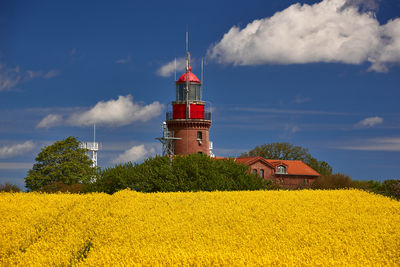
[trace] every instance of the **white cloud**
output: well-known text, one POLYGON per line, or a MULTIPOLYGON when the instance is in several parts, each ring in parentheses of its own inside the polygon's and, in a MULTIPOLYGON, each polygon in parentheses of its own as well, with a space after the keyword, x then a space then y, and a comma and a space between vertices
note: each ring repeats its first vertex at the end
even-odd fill
POLYGON ((49 71, 44 73, 42 76, 44 79, 49 79, 59 75, 60 73, 59 71, 55 70, 51 70, 49 71))
POLYGON ((95 123, 98 125, 119 126, 127 125, 136 121, 147 121, 161 114, 164 105, 156 101, 148 105, 142 105, 133 102, 131 94, 126 96, 119 96, 117 100, 110 100, 105 102, 101 101, 97 103, 94 107, 89 110, 72 114, 67 120, 67 124, 74 126, 87 126, 92 125, 95 123))
MULTIPOLYGON (((172 61, 162 66, 157 70, 157 74, 163 77, 168 77, 172 75, 174 73, 175 69, 175 60, 172 60, 172 61)), ((186 59, 184 58, 180 58, 176 59, 176 70, 179 71, 184 71, 186 66, 186 59)))
POLYGON ((155 154, 155 149, 153 148, 146 148, 143 144, 141 145, 134 146, 127 150, 116 158, 115 158, 113 162, 116 163, 120 163, 132 161, 130 162, 136 162, 142 160, 147 157, 151 156, 155 154))
MULTIPOLYGON (((232 27, 219 42, 208 49, 208 56, 219 62, 237 65, 278 64, 294 64, 320 62, 337 62, 351 64, 360 64, 368 61, 372 63, 371 70, 378 71, 385 71, 387 63, 400 63, 400 19, 396 19, 381 26, 372 12, 366 12, 358 6, 366 1, 355 0, 351 1, 341 0, 325 0, 312 5, 297 3, 280 12, 275 13, 272 17, 255 20, 242 29, 236 26, 232 27)), ((372 7, 374 1, 368 0, 367 7, 372 7)))
POLYGON ((355 125, 356 128, 369 128, 379 124, 383 123, 384 119, 380 117, 376 116, 374 117, 369 117, 362 120, 355 125))
POLYGON ((123 58, 116 61, 115 63, 120 64, 125 64, 131 61, 131 56, 126 57, 128 58, 123 58))
POLYGON ((37 78, 49 79, 59 75, 60 73, 59 71, 55 70, 51 70, 46 72, 40 71, 26 70, 28 71, 25 71, 24 81, 28 81, 32 79, 37 78))
POLYGON ((368 11, 377 11, 379 8, 379 2, 382 0, 346 0, 346 2, 342 8, 343 9, 348 8, 346 7, 352 6, 357 8, 363 12, 368 11))
POLYGON ((7 68, 4 64, 0 64, 0 91, 13 89, 21 81, 22 77, 21 71, 20 70, 18 66, 14 68, 7 68))
POLYGON ((36 127, 39 128, 48 128, 59 125, 61 124, 63 120, 61 115, 55 114, 49 114, 38 123, 36 127))
MULTIPOLYGON (((24 162, 0 162, 0 169, 14 170, 23 169, 28 169, 32 168, 33 164, 34 163, 24 162)), ((17 179, 19 178, 14 178, 11 180, 17 179)))
POLYGON ((384 72, 388 70, 387 65, 399 64, 400 60, 400 19, 390 20, 386 25, 381 26, 381 31, 380 42, 378 50, 374 51, 374 55, 369 58, 369 61, 373 63, 369 69, 370 70, 380 72, 384 72))
POLYGON ((385 137, 383 138, 379 138, 369 139, 361 141, 357 140, 355 144, 339 147, 341 149, 350 150, 371 151, 400 151, 400 138, 398 137, 394 137, 396 138, 391 137, 389 138, 385 137))
POLYGON ((0 64, 0 91, 10 90, 15 88, 19 83, 27 82, 33 79, 38 78, 49 79, 56 76, 60 74, 58 70, 51 70, 46 72, 30 70, 22 71, 19 66, 12 68, 7 67, 5 64, 0 64))
POLYGON ((27 141, 21 144, 17 144, 9 146, 6 146, 0 147, 0 158, 7 158, 16 156, 21 155, 34 149, 35 148, 35 144, 31 141, 27 141))

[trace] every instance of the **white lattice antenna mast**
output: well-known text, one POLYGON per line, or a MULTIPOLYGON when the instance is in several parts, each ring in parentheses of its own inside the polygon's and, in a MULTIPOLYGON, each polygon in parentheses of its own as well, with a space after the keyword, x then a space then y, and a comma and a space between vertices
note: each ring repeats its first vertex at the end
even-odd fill
POLYGON ((99 149, 99 145, 97 141, 96 143, 96 128, 94 123, 93 135, 94 133, 93 142, 81 142, 79 145, 79 147, 87 150, 87 153, 90 158, 91 158, 92 162, 92 167, 97 167, 97 154, 99 149))

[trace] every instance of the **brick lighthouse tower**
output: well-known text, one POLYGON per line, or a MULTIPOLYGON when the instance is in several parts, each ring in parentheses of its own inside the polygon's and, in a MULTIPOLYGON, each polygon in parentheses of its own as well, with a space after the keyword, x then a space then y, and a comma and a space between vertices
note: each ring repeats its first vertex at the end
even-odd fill
POLYGON ((209 129, 211 125, 211 112, 206 110, 206 104, 202 99, 202 82, 191 72, 190 59, 190 53, 187 51, 186 60, 186 72, 175 82, 176 86, 176 99, 172 103, 172 111, 166 112, 166 121, 163 128, 163 138, 158 138, 164 145, 164 155, 182 155, 198 153, 213 156, 212 151, 212 142, 209 141, 209 129))

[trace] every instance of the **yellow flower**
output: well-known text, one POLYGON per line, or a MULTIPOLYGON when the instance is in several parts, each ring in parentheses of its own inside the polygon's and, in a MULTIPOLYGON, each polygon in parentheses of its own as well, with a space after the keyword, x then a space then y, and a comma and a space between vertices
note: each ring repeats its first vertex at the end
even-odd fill
POLYGON ((98 266, 111 265, 122 266, 145 265, 184 265, 203 266, 215 265, 232 266, 255 265, 329 265, 397 265, 400 261, 400 202, 381 196, 357 190, 248 191, 236 192, 158 193, 147 194, 124 190, 112 195, 97 193, 84 195, 25 193, 0 193, 0 266, 38 266, 49 265, 98 266))

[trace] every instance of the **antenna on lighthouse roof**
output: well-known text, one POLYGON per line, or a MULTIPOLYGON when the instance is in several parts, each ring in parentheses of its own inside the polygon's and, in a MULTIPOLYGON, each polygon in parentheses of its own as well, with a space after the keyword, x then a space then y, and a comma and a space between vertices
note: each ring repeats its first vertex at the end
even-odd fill
POLYGON ((204 57, 202 57, 201 62, 201 83, 204 84, 204 79, 203 75, 204 69, 204 57))
POLYGON ((186 25, 186 51, 187 53, 189 49, 188 48, 188 25, 186 25))
POLYGON ((174 59, 174 81, 176 81, 176 68, 177 70, 176 56, 174 59))
POLYGON ((190 54, 188 48, 188 27, 187 25, 186 36, 186 86, 185 90, 186 96, 186 119, 189 119, 190 117, 190 110, 189 97, 189 93, 190 71, 190 54))

